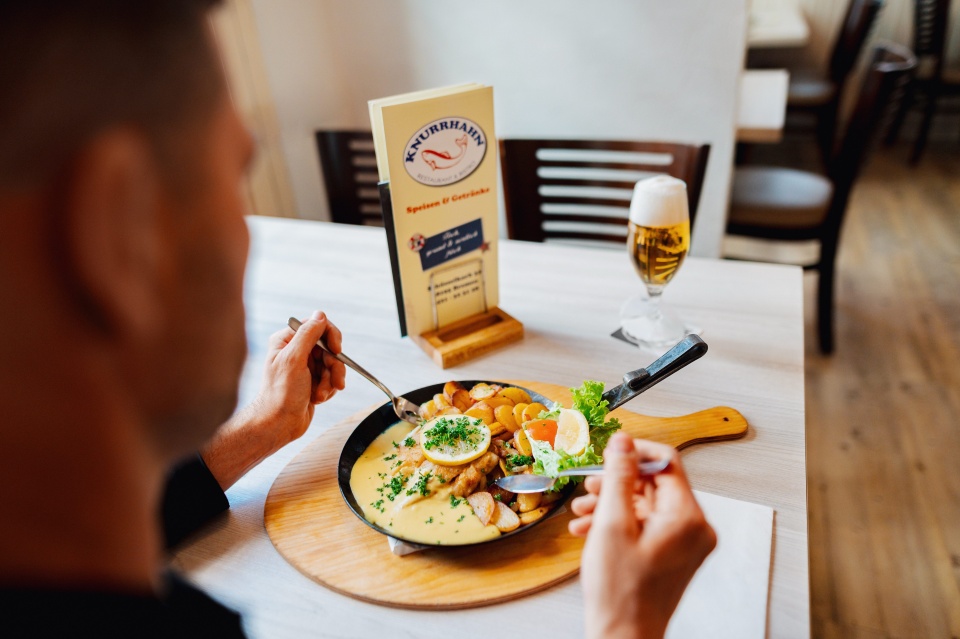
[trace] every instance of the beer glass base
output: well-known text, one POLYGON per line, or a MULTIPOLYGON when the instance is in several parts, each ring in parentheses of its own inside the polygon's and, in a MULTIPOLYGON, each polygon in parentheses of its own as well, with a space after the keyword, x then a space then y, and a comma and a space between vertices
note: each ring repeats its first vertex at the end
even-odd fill
POLYGON ((658 303, 652 302, 647 296, 639 295, 626 301, 621 310, 621 327, 623 335, 630 341, 638 345, 654 347, 672 346, 681 340, 690 332, 681 320, 667 310, 663 309, 658 303))

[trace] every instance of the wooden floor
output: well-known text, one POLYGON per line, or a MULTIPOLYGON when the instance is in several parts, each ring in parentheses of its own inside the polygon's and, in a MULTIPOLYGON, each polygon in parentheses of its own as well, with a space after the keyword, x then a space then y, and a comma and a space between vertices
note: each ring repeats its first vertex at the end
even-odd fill
POLYGON ((807 447, 812 636, 828 638, 889 637, 960 638, 960 145, 953 143, 930 150, 917 170, 905 166, 906 147, 877 151, 855 189, 841 243, 837 297, 837 352, 828 358, 818 354, 813 326, 815 274, 807 275, 807 447))

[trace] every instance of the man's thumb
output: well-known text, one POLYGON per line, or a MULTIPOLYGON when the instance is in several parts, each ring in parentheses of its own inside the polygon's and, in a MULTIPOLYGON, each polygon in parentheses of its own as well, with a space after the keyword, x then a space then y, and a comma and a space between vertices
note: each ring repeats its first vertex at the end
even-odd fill
POLYGON ((604 474, 597 509, 597 518, 608 523, 620 522, 628 520, 634 522, 633 501, 638 474, 638 459, 632 438, 625 433, 617 433, 609 441, 604 453, 604 474))

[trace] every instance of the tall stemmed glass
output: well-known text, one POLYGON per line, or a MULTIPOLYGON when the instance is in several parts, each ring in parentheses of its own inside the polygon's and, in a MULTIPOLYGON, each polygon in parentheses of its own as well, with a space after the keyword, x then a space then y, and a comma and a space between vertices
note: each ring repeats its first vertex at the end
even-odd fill
POLYGON ((667 176, 658 176, 637 182, 631 202, 627 249, 635 269, 645 286, 646 294, 639 294, 627 300, 621 310, 621 326, 623 335, 632 342, 653 347, 673 345, 684 337, 688 330, 676 316, 661 307, 661 296, 664 288, 675 276, 688 252, 690 241, 690 228, 686 184, 681 180, 667 176))

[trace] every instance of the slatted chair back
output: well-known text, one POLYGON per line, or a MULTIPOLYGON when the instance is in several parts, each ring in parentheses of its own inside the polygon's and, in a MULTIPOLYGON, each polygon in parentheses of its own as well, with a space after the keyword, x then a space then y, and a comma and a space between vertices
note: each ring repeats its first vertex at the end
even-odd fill
POLYGON ((368 131, 346 130, 321 130, 316 132, 316 138, 332 221, 345 224, 383 226, 382 210, 377 186, 379 182, 372 134, 368 131))
POLYGON ((914 0, 914 11, 913 51, 918 58, 931 57, 934 61, 936 74, 938 75, 942 67, 947 30, 949 22, 950 0, 914 0))
POLYGON ((831 55, 829 71, 830 79, 836 86, 836 95, 842 95, 843 84, 856 63, 878 14, 883 4, 883 0, 851 0, 831 55))
POLYGON ((509 238, 541 242, 553 239, 592 241, 623 244, 626 239, 629 204, 634 184, 640 179, 659 174, 667 174, 687 182, 691 225, 697 212, 710 146, 654 142, 595 140, 523 139, 500 139, 501 165, 509 238))
POLYGON ((835 191, 827 221, 827 226, 834 225, 839 228, 852 187, 863 166, 876 133, 881 127, 881 123, 889 113, 893 96, 902 95, 903 89, 910 80, 917 65, 917 58, 908 48, 892 43, 886 43, 875 48, 869 68, 866 74, 846 131, 837 153, 831 161, 828 170, 828 175, 833 183, 835 191))

